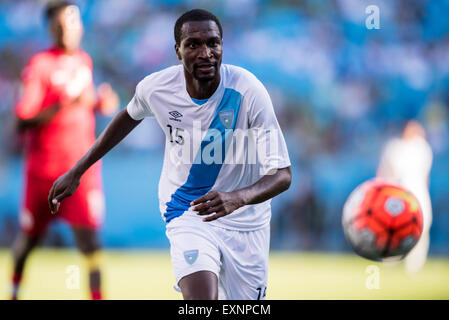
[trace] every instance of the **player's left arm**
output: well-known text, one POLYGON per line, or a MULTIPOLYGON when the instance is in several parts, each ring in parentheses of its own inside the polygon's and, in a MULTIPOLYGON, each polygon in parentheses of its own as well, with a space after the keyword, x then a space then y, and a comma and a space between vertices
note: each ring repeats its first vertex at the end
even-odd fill
POLYGON ((91 106, 95 110, 106 116, 112 116, 119 108, 120 100, 118 95, 115 91, 110 84, 105 82, 99 85, 97 89, 95 87, 93 82, 89 87, 85 88, 81 94, 75 99, 70 103, 74 104, 72 105, 80 103, 91 106))
POLYGON ((258 160, 261 178, 251 185, 231 192, 227 192, 212 190, 204 196, 191 202, 194 211, 198 211, 198 215, 211 215, 204 218, 203 221, 212 221, 229 214, 243 206, 260 203, 270 199, 276 196, 289 188, 292 179, 289 156, 283 135, 276 117, 272 103, 268 93, 264 86, 256 79, 252 79, 252 85, 245 96, 248 109, 249 129, 254 130, 257 136, 256 143, 258 160))
POLYGON ((252 185, 241 189, 230 192, 225 192, 213 190, 209 192, 204 196, 193 201, 190 205, 195 206, 192 210, 198 211, 197 215, 207 215, 214 214, 203 219, 203 221, 212 221, 229 214, 243 206, 260 203, 270 199, 276 196, 289 188, 291 183, 291 169, 290 166, 285 168, 279 169, 273 174, 264 176, 252 185))
MULTIPOLYGON (((85 103, 92 105, 95 111, 98 111, 102 114, 106 116, 111 116, 119 110, 120 102, 119 96, 109 83, 103 82, 96 89, 93 83, 87 88, 86 88, 81 96, 81 100, 84 100, 85 103)), ((85 62, 92 71, 93 68, 93 63, 91 58, 86 53, 84 56, 85 62)))
POLYGON ((95 105, 96 109, 100 111, 103 114, 107 116, 111 116, 118 110, 120 102, 119 96, 109 83, 101 83, 97 89, 97 104, 95 105))

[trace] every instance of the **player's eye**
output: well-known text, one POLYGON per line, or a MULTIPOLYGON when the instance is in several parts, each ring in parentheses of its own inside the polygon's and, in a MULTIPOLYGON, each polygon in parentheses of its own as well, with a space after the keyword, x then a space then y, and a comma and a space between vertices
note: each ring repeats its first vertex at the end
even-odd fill
POLYGON ((189 43, 188 46, 190 49, 194 49, 198 47, 199 46, 195 43, 189 43))
POLYGON ((209 41, 208 46, 213 47, 214 47, 218 46, 219 42, 218 41, 214 39, 214 40, 209 41))

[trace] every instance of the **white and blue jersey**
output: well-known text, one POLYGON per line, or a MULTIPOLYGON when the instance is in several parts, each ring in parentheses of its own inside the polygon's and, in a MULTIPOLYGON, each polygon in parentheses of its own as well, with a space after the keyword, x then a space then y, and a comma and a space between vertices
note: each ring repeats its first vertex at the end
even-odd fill
MULTIPOLYGON (((137 85, 135 95, 126 108, 129 114, 135 120, 154 116, 166 135, 164 162, 159 184, 159 198, 162 217, 167 223, 182 215, 189 215, 201 222, 202 216, 197 216, 189 204, 211 190, 224 191, 232 191, 246 187, 255 183, 263 176, 270 173, 274 170, 291 166, 285 142, 273 109, 271 99, 261 82, 252 74, 244 69, 230 65, 222 64, 220 71, 221 77, 220 83, 214 94, 207 100, 193 100, 187 92, 183 66, 177 65, 149 75, 137 85)), ((208 223, 224 228, 243 231, 255 230, 268 226, 271 216, 270 199, 262 203, 242 207, 230 214, 208 223)))

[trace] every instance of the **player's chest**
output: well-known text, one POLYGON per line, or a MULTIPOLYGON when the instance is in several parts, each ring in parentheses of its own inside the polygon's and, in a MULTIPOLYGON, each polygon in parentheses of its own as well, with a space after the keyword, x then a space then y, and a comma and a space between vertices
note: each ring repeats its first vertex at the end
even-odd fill
POLYGON ((180 145, 184 144, 187 141, 192 141, 201 137, 212 127, 213 118, 216 111, 216 106, 208 104, 207 109, 197 105, 180 105, 166 104, 164 108, 160 108, 154 113, 159 125, 164 132, 169 142, 180 145))
POLYGON ((242 118, 246 114, 244 102, 227 99, 225 95, 211 100, 201 105, 199 105, 181 96, 178 96, 174 93, 170 95, 166 94, 160 95, 156 94, 152 95, 150 101, 151 108, 159 124, 163 128, 179 128, 191 132, 194 130, 206 131, 210 129, 222 130, 232 129, 236 128, 237 120, 242 118))
POLYGON ((84 87, 89 84, 92 80, 92 71, 90 67, 81 59, 77 57, 65 57, 61 58, 55 59, 53 65, 52 70, 49 71, 48 78, 49 84, 54 88, 60 88, 68 91, 77 89, 79 87, 84 87))

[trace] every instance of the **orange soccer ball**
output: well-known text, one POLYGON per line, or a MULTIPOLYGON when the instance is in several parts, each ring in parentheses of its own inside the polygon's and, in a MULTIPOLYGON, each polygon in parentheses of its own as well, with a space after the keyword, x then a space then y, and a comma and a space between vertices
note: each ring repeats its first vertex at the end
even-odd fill
POLYGON ((395 257, 401 259, 406 256, 419 240, 423 227, 423 219, 419 202, 413 194, 399 185, 387 182, 378 178, 367 181, 358 186, 349 196, 344 206, 342 223, 344 232, 347 239, 356 253, 363 257, 371 260, 380 261, 386 258, 395 257))

